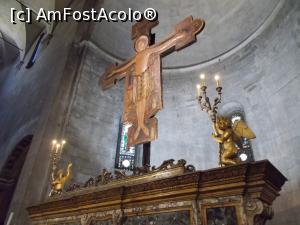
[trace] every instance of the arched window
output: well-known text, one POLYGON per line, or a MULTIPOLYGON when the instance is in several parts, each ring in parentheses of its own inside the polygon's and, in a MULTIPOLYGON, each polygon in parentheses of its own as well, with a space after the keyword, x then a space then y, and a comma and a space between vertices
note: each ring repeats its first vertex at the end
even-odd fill
MULTIPOLYGON (((240 103, 236 102, 232 102, 225 104, 221 107, 219 112, 221 115, 231 119, 232 125, 236 121, 237 121, 241 120, 246 122, 245 115, 245 113, 243 107, 240 103)), ((243 138, 241 142, 237 147, 239 149, 238 154, 242 161, 245 162, 253 162, 254 160, 253 149, 252 151, 251 141, 245 138, 243 138)))
POLYGON ((129 126, 125 124, 124 124, 120 121, 119 131, 117 149, 116 153, 115 168, 120 169, 129 170, 133 170, 135 166, 136 162, 136 147, 127 147, 128 137, 127 135, 129 126))
POLYGON ((40 53, 42 46, 42 41, 45 34, 43 32, 39 37, 39 38, 36 44, 35 48, 27 65, 26 64, 26 69, 28 69, 32 67, 36 61, 40 53))
MULTIPOLYGON (((243 138, 243 139, 240 145, 237 145, 238 150, 239 149, 238 153, 242 161, 247 162, 253 162, 254 160, 253 152, 252 149, 251 144, 249 139, 243 138)), ((244 115, 240 112, 233 112, 230 118, 231 118, 232 124, 237 121, 241 120, 245 121, 244 115)))
POLYGON ((13 197, 16 186, 24 163, 34 135, 28 135, 21 140, 16 146, 6 161, 6 162, 0 173, 0 202, 1 200, 0 207, 0 224, 4 224, 11 201, 13 197))

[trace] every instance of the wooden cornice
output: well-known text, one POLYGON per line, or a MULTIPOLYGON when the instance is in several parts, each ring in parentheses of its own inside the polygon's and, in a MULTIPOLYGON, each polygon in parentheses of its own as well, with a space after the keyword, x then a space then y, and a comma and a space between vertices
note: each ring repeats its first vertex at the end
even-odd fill
POLYGON ((182 199, 199 200, 209 198, 236 196, 250 196, 259 199, 268 204, 271 205, 274 199, 278 196, 282 186, 287 180, 269 161, 264 160, 252 163, 248 163, 202 171, 191 172, 180 175, 133 185, 127 183, 126 186, 121 185, 105 190, 92 190, 94 192, 80 193, 69 196, 62 195, 60 198, 48 201, 28 208, 29 215, 32 219, 45 218, 65 214, 73 215, 88 212, 130 207, 140 204, 149 204, 182 199))

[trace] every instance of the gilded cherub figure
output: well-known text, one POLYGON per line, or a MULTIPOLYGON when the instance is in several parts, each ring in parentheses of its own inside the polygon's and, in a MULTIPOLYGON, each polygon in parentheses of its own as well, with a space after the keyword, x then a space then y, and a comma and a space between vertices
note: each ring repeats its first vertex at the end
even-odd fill
POLYGON ((52 180, 53 180, 51 184, 52 188, 51 189, 50 196, 52 196, 56 194, 60 194, 62 191, 65 185, 65 183, 69 181, 72 176, 71 167, 72 167, 72 163, 69 163, 67 167, 67 173, 65 174, 63 169, 58 170, 56 177, 55 178, 53 173, 52 176, 52 180))
POLYGON ((237 156, 238 150, 237 146, 240 143, 242 138, 253 139, 256 137, 252 130, 248 127, 246 123, 242 120, 236 121, 232 124, 231 120, 229 118, 218 116, 213 126, 215 133, 211 136, 216 142, 220 143, 220 166, 234 165, 239 163, 241 159, 237 156))

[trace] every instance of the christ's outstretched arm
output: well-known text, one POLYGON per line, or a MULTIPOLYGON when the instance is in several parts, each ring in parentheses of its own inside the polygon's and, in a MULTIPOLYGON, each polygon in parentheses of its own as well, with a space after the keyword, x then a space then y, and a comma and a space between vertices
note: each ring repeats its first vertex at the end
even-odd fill
POLYGON ((127 61, 120 65, 116 66, 112 66, 108 68, 105 72, 100 78, 99 83, 102 87, 104 90, 109 88, 115 84, 117 80, 124 78, 129 71, 131 67, 134 63, 135 62, 134 58, 127 61))
POLYGON ((157 44, 152 47, 153 51, 153 52, 161 54, 169 50, 174 47, 175 47, 176 43, 182 39, 185 35, 182 31, 181 33, 173 34, 169 36, 163 41, 157 44))
POLYGON ((197 34, 204 28, 205 24, 204 20, 200 19, 195 19, 194 21, 192 17, 187 17, 187 18, 179 23, 171 34, 162 41, 152 46, 151 49, 153 53, 157 53, 161 54, 167 52, 171 50, 178 50, 184 47, 189 44, 193 43, 196 39, 196 34, 197 34))

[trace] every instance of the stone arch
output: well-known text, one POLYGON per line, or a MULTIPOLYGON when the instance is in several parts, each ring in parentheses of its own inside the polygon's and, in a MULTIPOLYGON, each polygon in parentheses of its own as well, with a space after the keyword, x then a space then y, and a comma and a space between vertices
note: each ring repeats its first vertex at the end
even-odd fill
POLYGON ((232 114, 237 113, 239 113, 244 116, 243 117, 245 120, 245 115, 244 108, 242 104, 236 101, 232 101, 234 102, 229 102, 221 106, 219 110, 219 114, 225 117, 231 117, 232 114))
POLYGON ((12 199, 17 182, 27 155, 29 149, 34 135, 28 135, 20 140, 13 150, 7 159, 0 173, 0 203, 1 201, 0 208, 0 224, 4 224, 6 218, 10 203, 12 199))
MULTIPOLYGON (((243 105, 241 103, 233 101, 225 104, 221 106, 219 111, 219 115, 229 118, 232 122, 232 124, 237 120, 241 120, 246 121, 246 117, 243 105)), ((239 153, 238 154, 241 158, 243 161, 250 162, 254 161, 254 156, 252 148, 251 141, 245 138, 244 137, 238 145, 237 145, 239 149, 239 153), (245 160, 244 161, 241 155, 246 156, 245 160)))

